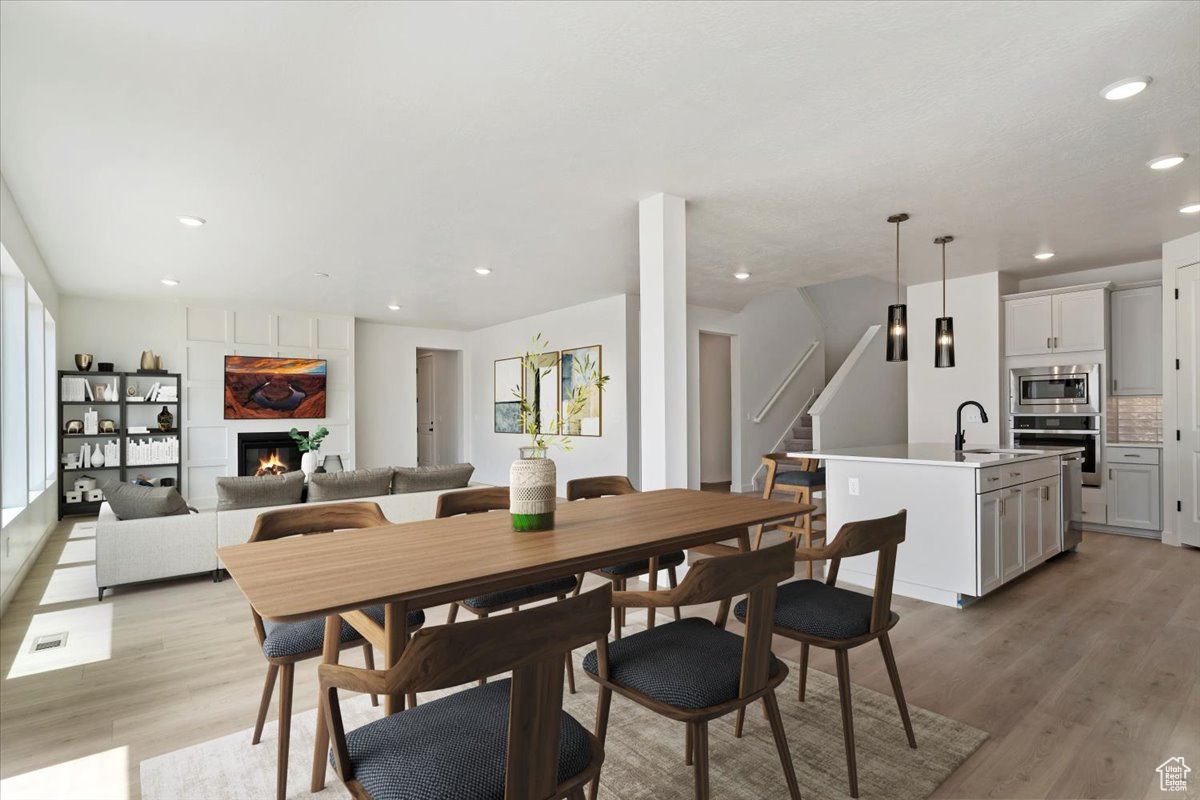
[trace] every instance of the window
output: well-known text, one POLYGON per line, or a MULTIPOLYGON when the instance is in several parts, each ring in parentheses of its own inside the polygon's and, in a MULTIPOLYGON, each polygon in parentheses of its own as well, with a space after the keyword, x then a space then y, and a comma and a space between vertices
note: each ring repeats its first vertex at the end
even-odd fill
POLYGON ((2 523, 7 524, 36 497, 55 484, 58 459, 56 430, 57 416, 56 332, 54 321, 45 308, 43 301, 28 283, 6 248, 0 243, 0 499, 3 509, 2 523))

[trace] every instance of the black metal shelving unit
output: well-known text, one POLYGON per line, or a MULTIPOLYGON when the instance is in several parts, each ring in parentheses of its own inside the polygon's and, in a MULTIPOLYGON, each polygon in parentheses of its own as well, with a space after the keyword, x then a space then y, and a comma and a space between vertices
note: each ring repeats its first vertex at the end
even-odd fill
POLYGON ((182 405, 182 373, 107 372, 68 370, 59 370, 58 375, 58 456, 57 460, 58 480, 58 517, 97 514, 102 501, 66 503, 67 479, 73 484, 77 475, 97 473, 96 478, 111 477, 115 472, 121 481, 127 481, 130 473, 174 467, 175 487, 180 487, 182 480, 182 461, 159 464, 126 465, 127 442, 130 438, 179 436, 182 405), (116 408, 118 413, 116 433, 99 433, 94 435, 65 433, 65 408, 77 409, 91 407, 103 412, 104 408, 116 408), (78 449, 79 443, 93 444, 114 439, 118 441, 120 464, 113 466, 67 469, 62 457, 70 450, 78 449), (118 401, 61 401, 63 377, 84 377, 91 383, 116 379, 118 401), (173 408, 177 427, 162 432, 151 425, 148 433, 129 434, 129 410, 133 407, 167 406, 173 408), (165 382, 173 381, 177 388, 178 401, 141 401, 129 402, 126 391, 130 378, 139 382, 139 390, 157 381, 165 382))

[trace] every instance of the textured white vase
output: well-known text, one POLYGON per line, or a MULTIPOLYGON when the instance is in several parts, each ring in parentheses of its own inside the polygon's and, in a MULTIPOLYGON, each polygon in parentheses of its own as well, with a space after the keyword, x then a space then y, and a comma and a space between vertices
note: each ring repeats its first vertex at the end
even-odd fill
POLYGON ((105 463, 105 457, 98 443, 90 457, 90 465, 93 467, 102 467, 105 463))
POLYGON ((314 451, 309 451, 302 454, 300 466, 306 477, 306 479, 316 471, 318 454, 314 451))
POLYGON ((513 462, 510 468, 510 512, 514 531, 535 531, 553 529, 557 495, 556 465, 553 460, 542 457, 523 457, 513 462))

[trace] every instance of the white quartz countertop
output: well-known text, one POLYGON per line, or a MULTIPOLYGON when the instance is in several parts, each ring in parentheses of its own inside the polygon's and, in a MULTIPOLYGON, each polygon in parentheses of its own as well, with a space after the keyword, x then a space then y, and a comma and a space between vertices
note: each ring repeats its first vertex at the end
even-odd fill
POLYGON ((937 443, 915 443, 871 446, 804 452, 789 452, 788 456, 837 461, 904 462, 913 464, 969 468, 975 469, 1000 464, 1006 464, 1048 458, 1058 458, 1066 454, 1083 451, 1083 447, 1048 447, 1015 449, 983 446, 975 447, 969 443, 964 451, 955 451, 952 445, 937 443), (983 450, 989 452, 971 452, 974 450, 983 450))

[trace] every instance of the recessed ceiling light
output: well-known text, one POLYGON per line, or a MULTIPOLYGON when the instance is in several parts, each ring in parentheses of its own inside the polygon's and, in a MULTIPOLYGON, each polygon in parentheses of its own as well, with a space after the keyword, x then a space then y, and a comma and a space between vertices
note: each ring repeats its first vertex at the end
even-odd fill
POLYGON ((1189 155, 1185 153, 1178 153, 1176 154, 1169 154, 1158 157, 1147 162, 1149 167, 1156 170, 1163 170, 1172 168, 1183 162, 1189 155))
POLYGON ((192 227, 198 227, 206 224, 206 219, 195 216, 187 215, 181 215, 176 218, 181 224, 192 227))
POLYGON ((488 267, 484 267, 477 267, 473 270, 479 275, 484 276, 491 274, 492 270, 488 267))
POLYGON ((1123 79, 1107 86, 1102 91, 1102 96, 1109 100, 1120 100, 1135 96, 1143 91, 1153 80, 1148 76, 1123 79))
POLYGON ((314 277, 319 278, 326 279, 330 277, 330 273, 324 272, 319 271, 314 273, 314 277))
POLYGON ((740 270, 734 273, 734 277, 738 280, 744 281, 750 278, 751 274, 747 271, 743 270, 740 270))
POLYGON ((392 311, 397 311, 401 309, 401 305, 395 303, 391 303, 386 307, 392 311))
POLYGON ((1046 260, 1054 257, 1056 253, 1049 251, 1037 252, 1039 253, 1034 254, 1034 258, 1040 260, 1046 260))
POLYGON ((180 281, 176 279, 170 277, 161 279, 161 283, 167 286, 174 287, 180 285, 180 281))
POLYGON ((1200 203, 1194 203, 1183 206, 1179 210, 1179 212, 1185 214, 1193 214, 1200 213, 1200 203))

